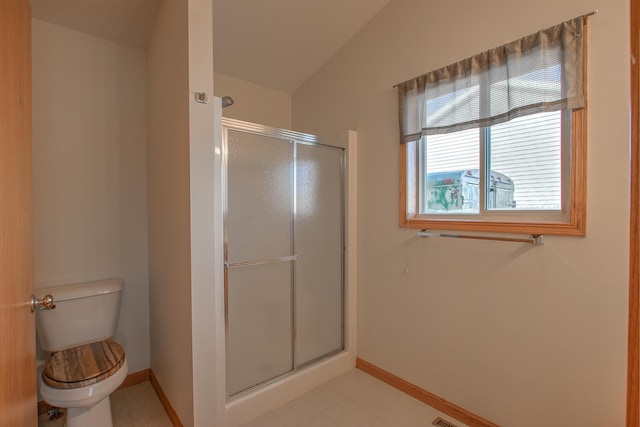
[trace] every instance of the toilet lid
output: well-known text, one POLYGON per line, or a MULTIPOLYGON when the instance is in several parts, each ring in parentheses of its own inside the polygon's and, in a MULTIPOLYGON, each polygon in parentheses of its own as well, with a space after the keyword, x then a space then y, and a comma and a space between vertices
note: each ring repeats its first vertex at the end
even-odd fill
POLYGON ((45 366, 43 373, 43 378, 46 384, 54 388, 69 389, 82 387, 94 384, 114 374, 124 363, 125 357, 123 348, 117 343, 111 340, 107 340, 71 348, 54 353, 45 366))

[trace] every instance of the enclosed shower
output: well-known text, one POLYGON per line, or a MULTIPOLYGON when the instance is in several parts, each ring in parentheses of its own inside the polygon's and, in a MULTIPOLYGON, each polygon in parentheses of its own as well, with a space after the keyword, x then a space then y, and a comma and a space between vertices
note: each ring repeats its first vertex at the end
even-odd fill
POLYGON ((315 136, 223 118, 224 236, 226 371, 226 397, 232 402, 279 382, 342 353, 345 348, 345 146, 331 144, 315 136))

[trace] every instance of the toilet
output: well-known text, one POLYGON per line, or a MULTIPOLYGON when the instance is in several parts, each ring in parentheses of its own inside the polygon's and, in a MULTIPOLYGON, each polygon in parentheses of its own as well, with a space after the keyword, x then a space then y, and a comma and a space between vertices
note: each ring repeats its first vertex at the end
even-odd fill
POLYGON ((38 310, 36 314, 36 331, 42 349, 51 353, 51 358, 46 362, 40 382, 40 392, 45 402, 55 407, 66 408, 66 427, 113 427, 109 395, 121 385, 128 373, 127 360, 122 346, 111 339, 117 330, 120 302, 124 283, 119 278, 101 281, 75 284, 36 290, 38 299, 48 294, 53 296, 55 308, 50 310, 38 310))

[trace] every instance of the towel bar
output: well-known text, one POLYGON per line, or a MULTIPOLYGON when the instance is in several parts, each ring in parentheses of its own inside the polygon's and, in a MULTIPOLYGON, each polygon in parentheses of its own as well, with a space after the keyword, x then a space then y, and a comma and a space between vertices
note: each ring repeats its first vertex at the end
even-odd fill
POLYGON ((467 235, 462 234, 440 233, 436 233, 426 229, 418 232, 418 236, 423 237, 441 237, 454 238, 471 239, 482 240, 501 241, 523 243, 529 243, 535 245, 544 245, 544 235, 532 235, 528 238, 515 238, 495 236, 467 235))

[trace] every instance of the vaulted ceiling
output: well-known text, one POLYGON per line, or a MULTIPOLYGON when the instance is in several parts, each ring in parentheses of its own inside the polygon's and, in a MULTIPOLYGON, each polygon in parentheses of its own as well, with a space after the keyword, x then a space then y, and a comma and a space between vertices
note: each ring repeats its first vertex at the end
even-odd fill
MULTIPOLYGON (((214 69, 220 73, 291 94, 299 87, 391 0, 213 0, 214 14, 214 69)), ((155 21, 160 0, 31 0, 33 17, 42 20, 124 44, 145 49, 155 21)))

